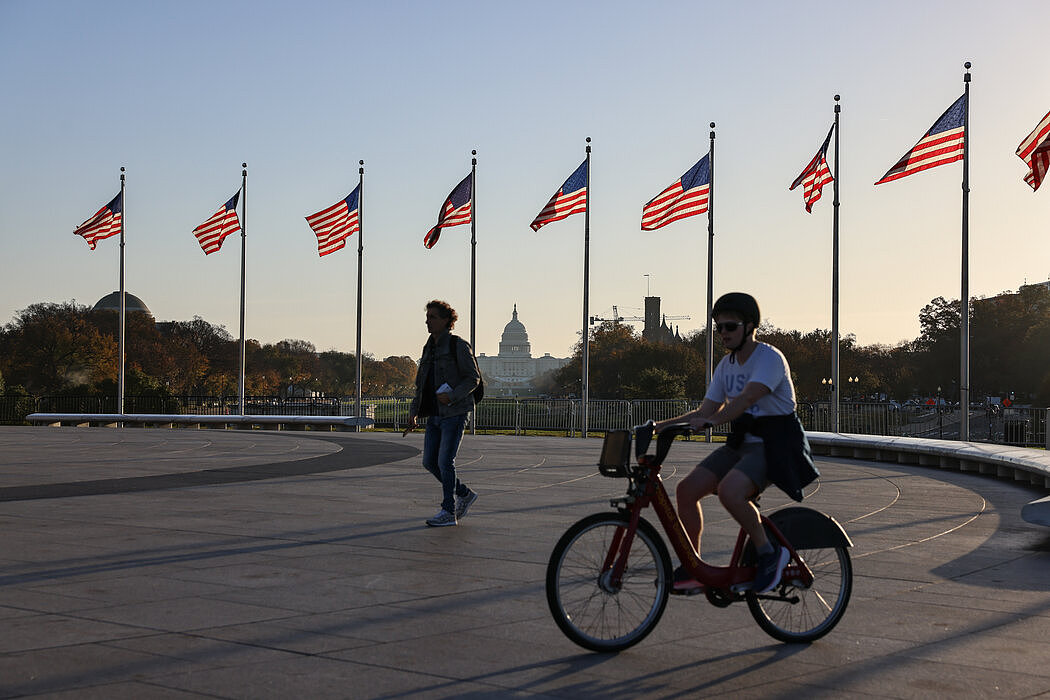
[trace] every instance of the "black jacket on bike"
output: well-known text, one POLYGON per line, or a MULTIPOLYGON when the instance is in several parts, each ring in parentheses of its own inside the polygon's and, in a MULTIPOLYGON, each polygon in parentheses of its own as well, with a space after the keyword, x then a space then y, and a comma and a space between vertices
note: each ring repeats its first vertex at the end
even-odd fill
POLYGON ((803 489, 820 475, 812 460, 811 449, 800 421, 795 413, 779 415, 755 417, 746 413, 731 423, 732 431, 727 440, 727 445, 737 450, 742 443, 747 432, 763 439, 768 480, 796 501, 803 501, 803 489))

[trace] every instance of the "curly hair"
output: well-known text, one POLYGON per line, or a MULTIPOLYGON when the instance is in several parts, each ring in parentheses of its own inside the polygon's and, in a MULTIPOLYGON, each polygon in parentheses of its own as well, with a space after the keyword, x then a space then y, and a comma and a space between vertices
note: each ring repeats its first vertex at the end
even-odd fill
POLYGON ((435 299, 427 303, 425 307, 426 310, 435 309, 440 317, 449 320, 449 330, 453 329, 458 318, 457 312, 445 301, 435 299))

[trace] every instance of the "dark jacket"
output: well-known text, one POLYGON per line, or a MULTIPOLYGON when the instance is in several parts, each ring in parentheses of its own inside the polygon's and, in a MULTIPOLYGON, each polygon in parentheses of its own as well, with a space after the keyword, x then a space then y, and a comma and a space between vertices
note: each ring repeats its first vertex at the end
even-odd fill
POLYGON ((475 409, 473 393, 481 381, 480 371, 469 343, 447 331, 436 339, 430 338, 423 348, 415 381, 416 391, 410 409, 410 415, 423 417, 431 414, 434 405, 439 418, 465 414, 475 409), (428 386, 433 391, 445 383, 452 387, 449 405, 439 404, 432 396, 424 398, 423 393, 428 386), (453 337, 457 341, 453 348, 453 337))
POLYGON ((732 432, 726 443, 733 448, 739 448, 747 432, 763 439, 767 467, 767 479, 796 501, 803 501, 803 489, 820 475, 812 460, 811 449, 801 423, 795 413, 785 415, 755 417, 749 414, 745 414, 732 422, 732 432))

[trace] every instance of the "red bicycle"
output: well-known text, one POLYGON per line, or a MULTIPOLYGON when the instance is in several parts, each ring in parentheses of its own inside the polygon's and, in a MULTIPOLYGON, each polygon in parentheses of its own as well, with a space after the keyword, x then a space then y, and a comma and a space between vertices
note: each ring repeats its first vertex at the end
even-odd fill
POLYGON ((685 568, 703 585, 707 601, 719 608, 744 600, 759 626, 772 637, 788 643, 811 642, 828 633, 843 617, 852 591, 852 567, 848 549, 853 543, 835 519, 807 507, 788 507, 761 518, 767 532, 791 553, 780 582, 773 590, 759 594, 751 590, 757 555, 744 530, 739 531, 729 566, 715 566, 702 561, 684 529, 658 474, 676 436, 690 433, 688 424, 670 426, 658 434, 656 455, 646 454, 654 433, 653 421, 633 429, 637 465, 630 463, 631 431, 609 431, 605 437, 598 469, 603 476, 628 478, 627 495, 610 501, 617 512, 594 513, 571 526, 558 541, 552 553, 546 572, 546 591, 549 607, 557 625, 571 640, 587 649, 604 652, 619 651, 636 644, 652 631, 662 615, 672 588, 672 562, 665 544, 654 526, 640 516, 644 509, 652 505, 674 551, 685 568))

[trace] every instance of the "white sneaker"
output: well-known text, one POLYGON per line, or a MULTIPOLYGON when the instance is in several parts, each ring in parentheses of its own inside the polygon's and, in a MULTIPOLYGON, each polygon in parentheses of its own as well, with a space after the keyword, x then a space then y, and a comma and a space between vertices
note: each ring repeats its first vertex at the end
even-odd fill
POLYGON ((427 526, 434 527, 454 526, 458 524, 455 514, 452 513, 442 508, 435 516, 425 521, 427 526))

